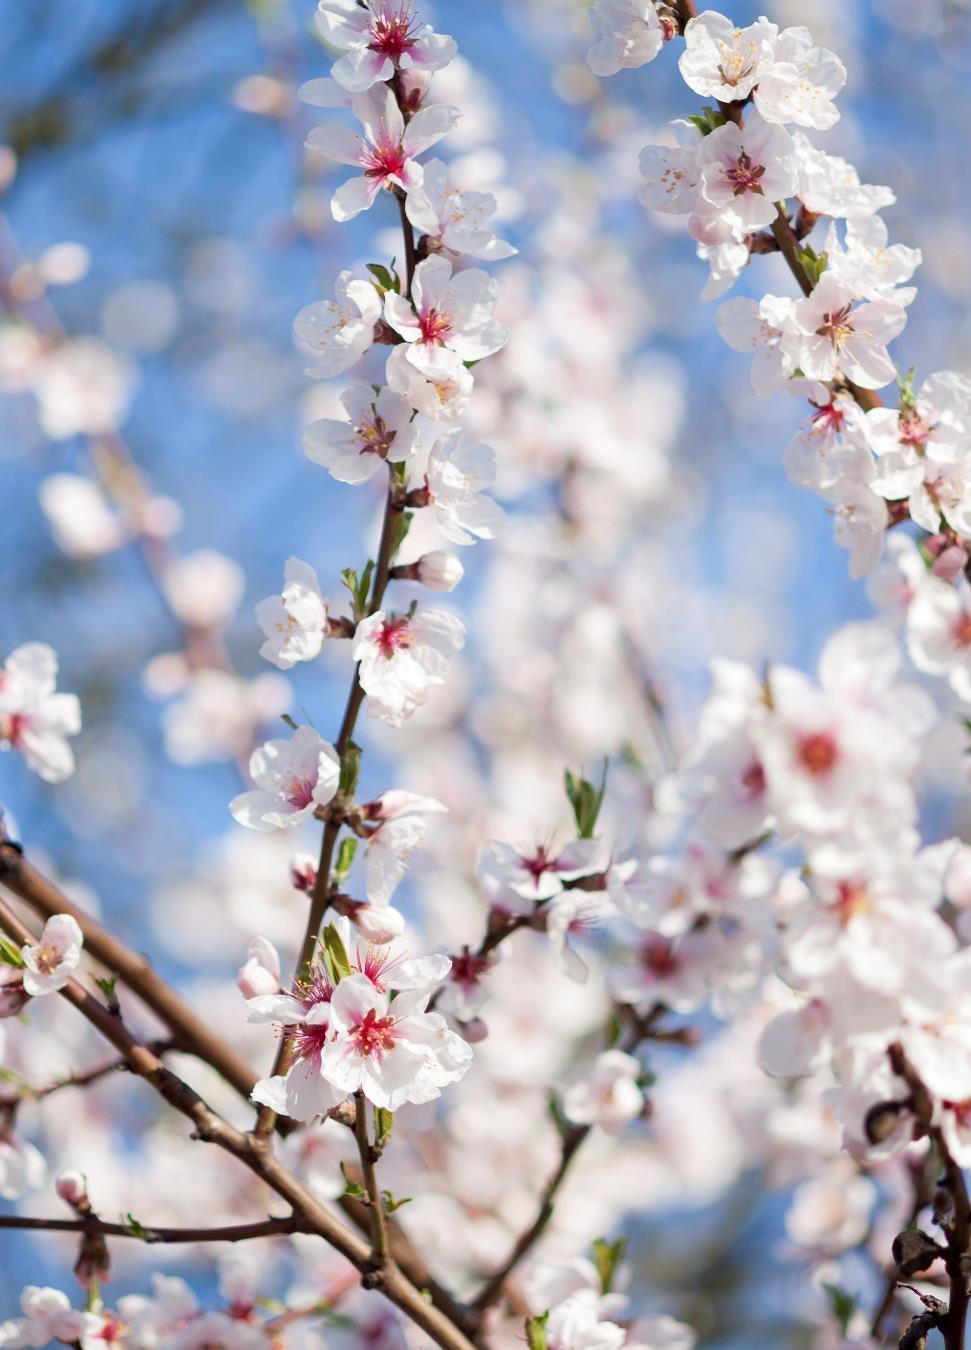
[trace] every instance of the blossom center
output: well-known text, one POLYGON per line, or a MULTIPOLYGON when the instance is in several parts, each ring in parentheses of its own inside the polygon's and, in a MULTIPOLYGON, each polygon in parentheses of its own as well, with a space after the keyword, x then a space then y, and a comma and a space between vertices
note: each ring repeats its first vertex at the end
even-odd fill
POLYGON ((741 783, 747 795, 752 799, 760 797, 764 793, 766 786, 765 774, 762 764, 754 760, 745 771, 741 778, 741 783))
POLYGON ((365 176, 382 179, 391 178, 401 178, 407 162, 407 157, 400 141, 392 140, 386 130, 382 129, 383 133, 379 141, 365 149, 362 155, 362 164, 365 176))
POLYGON ((304 779, 294 776, 285 784, 282 794, 285 800, 296 809, 302 809, 311 804, 316 783, 316 779, 304 779))
POLYGON ((447 313, 435 308, 431 308, 418 316, 418 324, 421 334, 421 342, 428 344, 442 344, 452 331, 452 325, 451 320, 447 313))
POLYGON ((822 323, 816 331, 816 335, 827 338, 837 347, 846 342, 855 332, 853 326, 849 319, 852 306, 848 304, 836 311, 831 311, 824 314, 822 323))
POLYGON ((842 923, 847 923, 855 917, 869 910, 870 906, 869 892, 865 882, 857 881, 841 881, 837 888, 837 907, 842 923))
POLYGON ((754 164, 747 152, 743 151, 739 156, 737 161, 726 168, 726 175, 733 188, 734 195, 738 196, 750 192, 757 192, 761 195, 761 180, 765 172, 765 166, 754 164))
POLYGON ((802 736, 798 742, 797 753, 799 761, 812 777, 824 777, 834 769, 839 759, 839 753, 836 740, 831 734, 824 732, 817 732, 802 736))
POLYGON ((672 975, 679 969, 679 963, 671 941, 662 937, 656 937, 647 941, 641 951, 641 958, 643 966, 652 974, 659 977, 667 977, 672 975))
POLYGON ((308 1062, 314 1065, 319 1065, 321 1055, 325 1047, 330 1029, 327 1024, 300 1023, 295 1026, 292 1033, 292 1045, 295 1059, 301 1062, 308 1062))
POLYGON ((368 45, 370 49, 396 61, 415 46, 415 20, 411 12, 410 4, 404 4, 395 13, 384 8, 381 13, 373 18, 370 25, 371 40, 368 45))
POLYGON ((365 423, 356 428, 356 436, 361 443, 359 453, 363 455, 369 453, 377 454, 385 459, 397 433, 389 429, 381 416, 375 416, 372 422, 365 423))
POLYGON ((379 1017, 372 1007, 367 1012, 362 1020, 353 1028, 351 1035, 359 1054, 365 1057, 375 1056, 379 1058, 394 1046, 395 1040, 394 1026, 395 1022, 392 1016, 379 1017))
POLYGON ((386 620, 376 635, 376 643, 381 654, 390 660, 397 651, 409 647, 412 643, 413 639, 407 618, 403 617, 395 619, 386 620))
POLYGON ((27 722, 25 714, 12 713, 0 715, 0 742, 5 742, 13 747, 17 747, 27 722))
POLYGON ((971 613, 964 611, 954 622, 952 626, 952 638, 955 644, 960 647, 971 647, 971 613))

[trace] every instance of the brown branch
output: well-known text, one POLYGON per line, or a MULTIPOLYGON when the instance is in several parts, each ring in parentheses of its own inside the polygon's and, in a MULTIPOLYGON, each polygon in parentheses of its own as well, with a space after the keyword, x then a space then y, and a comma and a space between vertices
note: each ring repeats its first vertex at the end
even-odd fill
POLYGON ((379 1286, 388 1262, 389 1242, 384 1202, 376 1177, 376 1151, 369 1141, 366 1100, 361 1090, 355 1093, 355 1117, 354 1132, 360 1158, 364 1184, 370 1207, 373 1272, 365 1277, 365 1284, 372 1287, 379 1286))
MULTIPOLYGON (((216 1145, 235 1157, 290 1205, 295 1221, 328 1242, 366 1277, 372 1268, 371 1244, 343 1225, 305 1189, 273 1155, 270 1141, 239 1131, 210 1108, 194 1090, 176 1076, 126 1028, 121 1018, 85 990, 78 980, 71 977, 59 992, 121 1053, 135 1073, 153 1087, 163 1100, 193 1124, 193 1138, 216 1145)), ((389 1261, 380 1284, 382 1293, 444 1350, 472 1350, 472 1344, 451 1319, 424 1297, 395 1265, 389 1261)), ((30 942, 33 936, 7 904, 0 902, 0 928, 20 944, 30 942)))
POLYGON ((216 1242, 238 1242, 267 1237, 314 1231, 292 1216, 221 1227, 180 1228, 112 1223, 95 1218, 61 1219, 14 1215, 0 1217, 0 1230, 11 1230, 69 1232, 139 1240, 149 1244, 180 1244, 216 1242))
POLYGON ((963 1170, 953 1158, 941 1128, 934 1123, 934 1103, 916 1068, 911 1064, 901 1044, 895 1043, 889 1047, 890 1062, 895 1074, 904 1080, 911 1094, 907 1106, 913 1113, 922 1132, 927 1135, 937 1150, 944 1167, 943 1187, 950 1195, 954 1212, 939 1221, 948 1239, 943 1258, 950 1288, 947 1312, 941 1316, 938 1326, 943 1338, 945 1350, 964 1350, 966 1326, 969 1308, 969 1282, 968 1259, 971 1252, 971 1203, 963 1170))
MULTIPOLYGON (((79 924, 87 952, 121 980, 172 1031, 171 1048, 191 1053, 211 1066, 247 1100, 258 1078, 249 1066, 205 1021, 188 1006, 170 985, 157 974, 147 957, 134 952, 113 936, 33 866, 3 832, 0 820, 0 883, 45 921, 56 914, 68 914, 79 924)), ((25 941, 34 941, 29 934, 25 941)))

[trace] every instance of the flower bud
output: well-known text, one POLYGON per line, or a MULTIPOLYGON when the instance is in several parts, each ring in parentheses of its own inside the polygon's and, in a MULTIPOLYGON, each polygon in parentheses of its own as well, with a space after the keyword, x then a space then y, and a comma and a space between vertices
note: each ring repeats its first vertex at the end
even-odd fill
POLYGON ((291 882, 295 889, 308 894, 312 893, 316 884, 317 874, 317 868, 315 860, 309 854, 298 854, 291 860, 291 882))
POLYGON ((74 1273, 82 1287, 87 1288, 107 1282, 110 1278, 110 1259, 105 1238, 99 1234, 85 1234, 81 1240, 78 1257, 74 1267, 74 1273))
POLYGON ((904 1103, 897 1101, 883 1101, 870 1108, 865 1117, 864 1128, 867 1139, 872 1145, 878 1145, 887 1141, 894 1133, 897 1128, 904 1103))
POLYGON ((256 937, 250 943, 247 950, 247 961, 239 970, 237 976, 237 985, 245 998, 253 998, 261 995, 278 993, 280 986, 280 959, 275 947, 264 938, 256 937))
POLYGON ((59 1174, 55 1179, 55 1191, 60 1198, 73 1208, 88 1207, 90 1203, 87 1196, 85 1178, 77 1171, 66 1171, 59 1174))
POLYGON ((953 582, 962 575, 968 563, 968 554, 963 547, 956 545, 951 545, 937 555, 931 569, 934 575, 949 582, 953 582))
POLYGON ((409 112, 414 113, 419 109, 431 83, 431 73, 413 68, 399 71, 396 81, 400 106, 409 112))
POLYGON ((488 1037, 488 1026, 482 1018, 474 1018, 466 1022, 459 1024, 460 1033, 469 1044, 478 1044, 488 1037))
POLYGON ((405 925, 404 919, 400 912, 388 905, 365 904, 356 908, 350 916, 353 923, 362 936, 376 944, 383 945, 402 935, 405 925))
POLYGON ((464 575, 464 568, 460 560, 454 555, 444 551, 437 550, 424 554, 415 564, 416 578, 421 584, 432 590, 443 592, 452 591, 461 581, 464 575))

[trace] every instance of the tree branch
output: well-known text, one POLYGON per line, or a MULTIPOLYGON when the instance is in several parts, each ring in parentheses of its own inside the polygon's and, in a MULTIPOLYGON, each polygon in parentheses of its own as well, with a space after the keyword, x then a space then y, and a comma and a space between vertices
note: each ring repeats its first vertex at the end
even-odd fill
POLYGON ((300 1223, 294 1216, 220 1227, 177 1228, 160 1226, 111 1223, 95 1218, 61 1219, 14 1215, 0 1217, 0 1230, 11 1230, 69 1232, 139 1240, 148 1244, 168 1244, 246 1241, 266 1237, 314 1231, 307 1226, 300 1223))
MULTIPOLYGON (((270 1141, 239 1131, 210 1108, 196 1092, 174 1074, 128 1030, 121 1019, 85 990, 79 981, 71 977, 59 992, 119 1051, 137 1075, 145 1080, 170 1106, 193 1123, 193 1138, 217 1145, 238 1159, 291 1206, 294 1219, 335 1248, 365 1277, 372 1269, 371 1244, 343 1225, 303 1187, 273 1155, 270 1141)), ((424 1297, 395 1265, 389 1261, 380 1284, 381 1292, 444 1350, 472 1350, 472 1343, 453 1321, 424 1297)), ((0 902, 0 928, 21 945, 32 941, 32 935, 6 903, 0 902)))
POLYGON ((388 1260, 389 1250, 389 1241, 384 1201, 377 1182, 375 1163, 376 1154, 369 1141, 366 1100, 362 1091, 355 1092, 355 1118, 354 1131, 361 1163, 364 1185, 370 1203, 371 1221, 372 1254, 374 1270, 372 1277, 365 1277, 365 1283, 375 1287, 379 1285, 388 1260))

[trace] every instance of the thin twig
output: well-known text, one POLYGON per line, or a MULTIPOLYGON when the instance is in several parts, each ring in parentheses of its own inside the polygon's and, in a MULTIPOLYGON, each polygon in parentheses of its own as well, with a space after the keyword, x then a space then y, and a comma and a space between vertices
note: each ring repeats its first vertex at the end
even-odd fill
POLYGON ((371 1228, 374 1275, 367 1283, 374 1285, 379 1284, 388 1260, 389 1244, 386 1213, 383 1198, 377 1183, 374 1150, 369 1140, 367 1104, 363 1092, 359 1091, 355 1093, 355 1120, 354 1131, 361 1163, 364 1185, 368 1197, 371 1214, 371 1228))
POLYGON ((0 1215, 0 1230, 11 1230, 69 1232, 139 1240, 148 1244, 182 1244, 216 1242, 239 1242, 274 1236, 313 1231, 309 1226, 302 1224, 294 1216, 220 1227, 181 1228, 149 1225, 113 1223, 94 1218, 63 1219, 0 1215))

